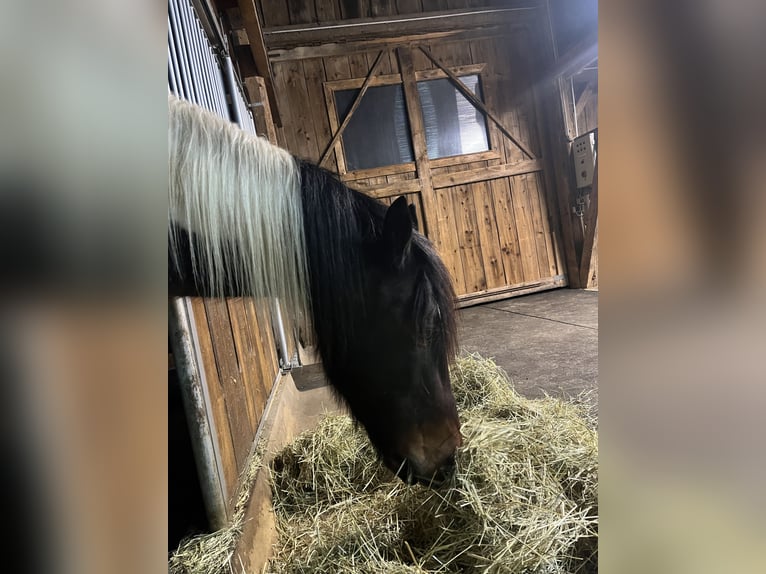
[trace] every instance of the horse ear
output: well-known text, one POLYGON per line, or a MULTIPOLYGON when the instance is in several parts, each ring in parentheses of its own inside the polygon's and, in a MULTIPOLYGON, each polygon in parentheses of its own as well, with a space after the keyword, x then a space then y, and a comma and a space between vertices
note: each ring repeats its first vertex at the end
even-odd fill
POLYGON ((419 225, 418 221, 417 212, 414 204, 409 204, 408 207, 412 226, 414 230, 419 231, 419 225))
POLYGON ((393 262, 396 266, 400 266, 403 262, 408 252, 409 246, 412 236, 412 221, 410 217, 410 212, 405 197, 401 195, 388 209, 385 216, 383 231, 383 240, 392 258, 393 262))

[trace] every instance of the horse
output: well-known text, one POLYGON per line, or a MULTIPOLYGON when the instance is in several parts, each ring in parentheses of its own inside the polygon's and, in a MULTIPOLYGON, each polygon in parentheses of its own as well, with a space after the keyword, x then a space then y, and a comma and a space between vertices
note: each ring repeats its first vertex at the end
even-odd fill
POLYGON ((400 196, 390 207, 341 183, 335 176, 206 111, 171 95, 169 99, 169 183, 168 288, 170 296, 277 296, 291 317, 313 336, 327 379, 338 397, 346 403, 355 422, 362 426, 385 466, 408 484, 438 485, 449 479, 454 469, 456 449, 462 444, 459 419, 449 379, 449 366, 457 350, 455 297, 450 276, 430 242, 414 229, 406 199, 400 196))

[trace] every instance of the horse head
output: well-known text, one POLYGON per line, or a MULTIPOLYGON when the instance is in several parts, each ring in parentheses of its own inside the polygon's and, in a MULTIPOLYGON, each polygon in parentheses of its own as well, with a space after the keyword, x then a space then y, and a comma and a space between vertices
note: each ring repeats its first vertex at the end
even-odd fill
POLYGON ((452 474, 455 450, 462 442, 458 415, 449 380, 449 362, 455 351, 455 324, 454 295, 448 273, 427 240, 414 230, 406 200, 401 196, 388 209, 364 246, 364 278, 357 287, 362 292, 349 295, 348 304, 364 307, 350 314, 354 317, 352 333, 346 343, 348 352, 342 365, 325 359, 325 368, 331 381, 348 404, 355 419, 362 424, 385 465, 408 483, 440 484, 452 474))

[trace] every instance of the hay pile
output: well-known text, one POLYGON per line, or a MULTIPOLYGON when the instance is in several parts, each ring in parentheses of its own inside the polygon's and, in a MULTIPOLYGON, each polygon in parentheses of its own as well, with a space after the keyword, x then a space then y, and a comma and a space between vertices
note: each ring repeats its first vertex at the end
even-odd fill
POLYGON ((181 541, 177 549, 170 554, 168 561, 168 574, 230 574, 232 570, 230 563, 243 526, 246 512, 252 490, 263 460, 265 441, 261 440, 254 450, 246 467, 239 479, 240 486, 233 509, 231 521, 226 527, 213 532, 191 536, 181 541))
POLYGON ((597 435, 595 423, 584 406, 553 399, 528 400, 515 393, 504 373, 491 361, 474 355, 457 360, 451 374, 465 439, 457 457, 457 471, 452 483, 436 490, 403 484, 378 462, 366 436, 345 416, 327 417, 315 431, 302 435, 272 463, 274 502, 280 538, 267 572, 331 572, 366 573, 481 572, 536 573, 596 572, 597 525, 597 435))

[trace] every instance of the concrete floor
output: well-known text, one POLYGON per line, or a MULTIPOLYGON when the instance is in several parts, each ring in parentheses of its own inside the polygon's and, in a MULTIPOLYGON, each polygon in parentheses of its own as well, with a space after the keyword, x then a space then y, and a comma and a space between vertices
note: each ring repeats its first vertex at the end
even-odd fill
MULTIPOLYGON (((590 390, 588 402, 597 409, 598 347, 598 291, 558 289, 459 310, 459 339, 461 352, 476 352, 495 360, 508 374, 515 388, 520 394, 532 398, 548 395, 571 398, 590 390)), ((307 390, 326 384, 319 364, 293 370, 293 378, 299 390, 307 390)))
POLYGON ((559 289, 462 309, 459 313, 460 345, 463 352, 477 352, 486 357, 493 358, 508 374, 516 390, 522 395, 533 398, 546 394, 559 397, 574 397, 585 391, 592 391, 590 399, 594 406, 597 399, 598 359, 598 291, 559 289))

